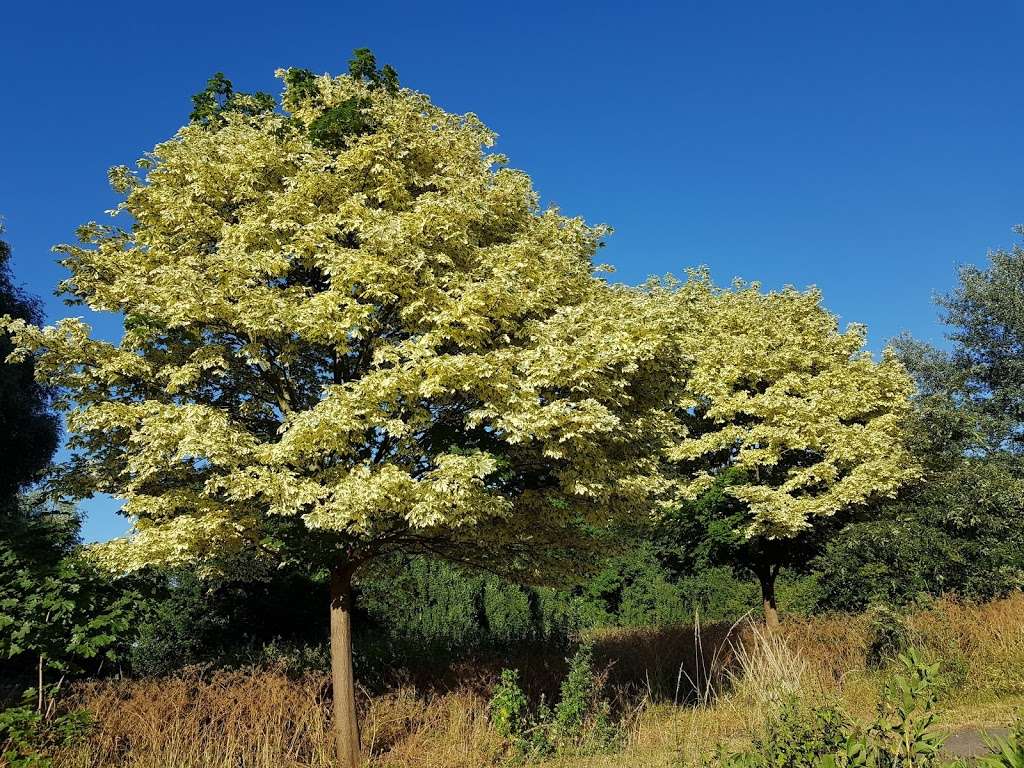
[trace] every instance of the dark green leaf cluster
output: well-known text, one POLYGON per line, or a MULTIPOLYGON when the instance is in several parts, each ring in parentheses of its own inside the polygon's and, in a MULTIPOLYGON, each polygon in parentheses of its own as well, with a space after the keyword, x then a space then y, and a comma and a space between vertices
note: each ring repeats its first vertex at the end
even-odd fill
POLYGON ((80 555, 78 541, 79 519, 72 509, 50 503, 41 496, 23 498, 17 508, 6 515, 0 537, 0 656, 10 663, 37 666, 64 675, 98 671, 104 663, 119 662, 126 657, 132 629, 143 601, 138 593, 119 584, 80 555))
POLYGON ((86 710, 78 710, 57 714, 41 714, 27 701, 23 706, 11 707, 0 711, 0 760, 10 768, 49 768, 52 764, 51 756, 54 751, 74 746, 86 738, 92 728, 91 717, 86 710))
POLYGON ((151 607, 138 623, 130 656, 130 668, 135 675, 165 675, 188 665, 209 664, 228 666, 258 663, 286 648, 296 649, 295 657, 306 655, 304 648, 316 648, 327 641, 323 607, 329 590, 323 580, 289 569, 278 572, 274 578, 245 582, 201 579, 190 570, 150 570, 139 578, 139 588, 146 594, 151 607))
POLYGON ((373 132, 373 123, 366 113, 370 105, 369 100, 364 98, 350 98, 338 105, 326 110, 311 122, 308 129, 310 138, 315 145, 336 150, 342 149, 350 139, 373 132))
MULTIPOLYGON (((309 124, 309 136, 317 146, 338 150, 342 149, 351 139, 374 131, 374 125, 367 113, 370 103, 369 99, 354 97, 324 111, 309 124)), ((366 84, 369 89, 381 89, 391 94, 398 93, 398 74, 389 64, 378 69, 374 55, 367 47, 355 50, 349 65, 349 76, 366 84)), ((287 88, 285 100, 286 104, 319 99, 313 75, 309 70, 292 69, 287 72, 285 79, 287 88)))
POLYGON ((418 556, 383 560, 360 579, 358 602, 370 621, 385 632, 393 643, 407 647, 409 655, 423 654, 448 658, 453 654, 485 649, 508 649, 528 643, 561 644, 579 628, 578 616, 565 593, 550 589, 521 586, 507 579, 454 565, 432 558, 418 556))
POLYGON ((208 81, 205 89, 192 97, 193 107, 190 117, 190 122, 216 127, 223 125, 225 113, 233 112, 249 116, 255 116, 273 111, 276 105, 274 97, 268 93, 259 91, 251 94, 234 91, 232 82, 221 72, 217 72, 208 81))

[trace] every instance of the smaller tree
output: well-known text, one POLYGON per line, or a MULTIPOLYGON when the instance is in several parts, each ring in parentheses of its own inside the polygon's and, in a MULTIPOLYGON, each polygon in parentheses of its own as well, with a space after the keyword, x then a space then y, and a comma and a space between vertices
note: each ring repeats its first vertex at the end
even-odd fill
POLYGON ((865 509, 872 500, 893 496, 900 487, 917 476, 917 467, 905 444, 905 423, 913 385, 899 361, 887 351, 877 363, 864 349, 865 329, 854 325, 841 333, 836 318, 824 309, 817 290, 762 293, 757 284, 736 283, 731 291, 715 288, 704 272, 694 272, 685 283, 658 283, 647 286, 650 299, 675 313, 679 352, 680 387, 673 401, 676 419, 675 440, 665 454, 676 476, 677 497, 684 512, 682 534, 712 562, 726 560, 753 573, 760 582, 767 624, 779 624, 775 585, 780 568, 807 565, 843 516, 865 509))
MULTIPOLYGON (((16 362, 6 360, 13 349, 10 336, 0 331, 0 506, 15 505, 18 492, 37 478, 51 460, 59 440, 59 421, 49 409, 50 391, 34 380, 34 360, 30 356, 16 362)), ((37 326, 42 322, 42 311, 37 299, 27 295, 15 285, 10 268, 11 249, 0 239, 0 318, 7 317, 37 326)), ((4 230, 0 222, 0 236, 4 230)))
POLYGON ((778 623, 779 599, 777 592, 778 575, 784 570, 808 574, 820 554, 842 525, 839 516, 823 519, 812 527, 790 536, 770 537, 748 535, 750 513, 747 506, 730 493, 730 488, 748 483, 746 471, 730 466, 715 478, 715 484, 694 501, 684 501, 663 516, 656 529, 655 537, 661 544, 661 558, 678 573, 702 573, 715 568, 728 567, 737 578, 755 578, 759 586, 764 613, 767 621, 773 626, 778 623))
MULTIPOLYGON (((50 409, 52 391, 35 380, 36 360, 32 355, 8 359, 15 347, 8 333, 0 333, 0 657, 9 669, 24 672, 30 662, 35 669, 38 710, 44 711, 46 672, 73 673, 98 656, 114 658, 127 623, 130 595, 117 593, 108 578, 79 556, 79 519, 72 506, 52 505, 42 492, 25 492, 41 477, 56 449, 60 434, 59 421, 50 409)), ((0 240, 0 317, 34 329, 43 318, 38 300, 21 292, 14 283, 9 266, 10 248, 0 240)))
POLYGON ((78 536, 80 520, 71 507, 50 505, 41 494, 23 496, 18 505, 4 514, 0 534, 0 656, 24 670, 30 661, 35 668, 37 707, 40 714, 47 714, 47 678, 52 672, 62 678, 89 670, 98 671, 105 662, 119 662, 127 652, 129 631, 140 605, 139 595, 114 583, 112 578, 82 556, 78 536))

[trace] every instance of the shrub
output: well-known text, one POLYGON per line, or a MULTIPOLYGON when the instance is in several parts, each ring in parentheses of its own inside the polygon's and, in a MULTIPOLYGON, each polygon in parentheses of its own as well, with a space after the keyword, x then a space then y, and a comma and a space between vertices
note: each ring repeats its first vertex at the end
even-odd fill
POLYGON ((528 723, 528 700, 519 683, 519 674, 517 670, 504 669, 487 707, 492 727, 502 738, 511 743, 517 742, 523 738, 528 723))
POLYGON ((906 674, 893 676, 887 683, 879 706, 878 717, 868 730, 863 741, 863 749, 858 751, 875 759, 868 764, 882 768, 916 768, 934 765, 946 737, 935 729, 935 708, 941 683, 939 663, 928 664, 923 661, 916 649, 910 648, 898 658, 906 674))
MULTIPOLYGON (((82 741, 91 729, 92 721, 88 712, 80 709, 47 717, 31 706, 25 705, 0 710, 0 761, 10 768, 48 768, 52 763, 51 756, 54 750, 70 747, 82 741)), ((25 698, 31 698, 34 692, 29 691, 25 698)))
POLYGON ((527 698, 520 685, 518 671, 504 669, 488 706, 492 728, 504 739, 509 752, 523 756, 528 754, 541 755, 562 752, 588 753, 605 750, 617 741, 619 729, 611 723, 610 704, 602 695, 606 678, 594 670, 592 646, 584 644, 569 661, 569 669, 561 684, 558 702, 552 710, 542 698, 535 712, 530 713, 527 698))
POLYGON ((869 623, 870 639, 867 651, 867 661, 869 668, 880 669, 906 651, 912 645, 912 633, 902 613, 891 605, 884 603, 873 603, 867 611, 869 623))
POLYGON ((553 713, 553 740, 558 748, 582 748, 590 751, 603 749, 615 741, 616 733, 610 719, 610 704, 602 697, 605 681, 604 676, 595 672, 592 645, 584 643, 571 660, 568 672, 561 685, 559 699, 553 713))
POLYGON ((776 712, 771 715, 762 734, 755 737, 750 751, 730 754, 720 750, 720 763, 727 768, 816 768, 822 756, 837 753, 845 748, 850 725, 845 714, 836 706, 811 707, 792 694, 781 701, 776 712))
POLYGON ((914 648, 898 657, 905 673, 889 679, 882 696, 875 721, 865 730, 857 729, 840 709, 833 705, 813 708, 803 703, 794 695, 784 698, 748 751, 733 753, 720 749, 717 762, 726 768, 929 768, 938 764, 940 749, 946 737, 935 729, 935 708, 940 684, 939 665, 926 663, 914 648))

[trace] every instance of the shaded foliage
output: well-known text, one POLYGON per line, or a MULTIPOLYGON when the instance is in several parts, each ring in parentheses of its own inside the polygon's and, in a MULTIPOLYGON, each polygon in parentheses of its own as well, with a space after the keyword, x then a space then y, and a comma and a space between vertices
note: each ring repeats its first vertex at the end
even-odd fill
POLYGON ((921 595, 955 593, 968 598, 989 599, 1024 586, 1024 458, 1021 454, 1024 412, 1024 251, 1019 245, 991 253, 988 267, 967 266, 961 269, 959 285, 950 295, 938 298, 951 347, 945 351, 903 336, 893 344, 917 383, 912 447, 927 472, 922 483, 906 490, 900 499, 883 507, 877 521, 855 523, 841 531, 818 560, 828 608, 858 609, 877 599, 906 603, 921 595))
POLYGON ((44 496, 22 497, 15 511, 9 512, 0 536, 0 654, 15 677, 27 680, 30 669, 35 684, 52 672, 60 676, 100 673, 106 663, 125 661, 137 618, 145 608, 145 600, 131 585, 119 584, 81 554, 78 537, 80 520, 73 509, 48 502, 44 496))
MULTIPOLYGON (((59 421, 49 410, 50 392, 35 381, 33 358, 17 363, 5 362, 13 347, 7 334, 0 334, 0 509, 13 504, 17 492, 37 478, 53 456, 59 440, 59 421)), ((11 250, 4 241, 0 239, 0 317, 5 315, 37 325, 43 320, 39 300, 26 294, 14 283, 10 268, 11 250)))

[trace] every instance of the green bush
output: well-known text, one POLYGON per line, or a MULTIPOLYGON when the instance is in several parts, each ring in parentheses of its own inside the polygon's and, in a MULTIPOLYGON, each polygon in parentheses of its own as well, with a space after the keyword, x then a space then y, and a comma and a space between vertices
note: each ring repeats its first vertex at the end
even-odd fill
MULTIPOLYGON (((81 709, 48 717, 40 713, 33 706, 25 705, 0 710, 0 757, 2 764, 11 768, 48 768, 52 763, 51 757, 54 750, 70 747, 81 742, 91 730, 92 724, 89 713, 81 709)), ((30 699, 35 692, 30 690, 25 699, 30 699)))
POLYGON ((569 748, 586 751, 599 751, 610 746, 617 738, 617 731, 611 724, 610 705, 603 697, 604 679, 594 670, 593 647, 584 643, 570 660, 568 672, 560 687, 559 700, 553 712, 551 738, 557 748, 569 748))
POLYGON ((503 579, 427 557, 409 557, 390 560, 381 564, 362 578, 359 585, 358 604, 373 624, 408 657, 444 657, 481 649, 505 649, 529 642, 558 642, 577 632, 579 622, 566 594, 550 589, 524 587, 503 579))
POLYGON ((488 705, 492 728, 503 738, 510 753, 521 757, 565 753, 584 754, 607 750, 617 742, 621 730, 612 723, 609 703, 603 696, 604 678, 593 669, 593 648, 583 644, 569 661, 569 669, 560 687, 559 698, 553 709, 542 698, 535 711, 531 713, 527 697, 520 685, 518 671, 505 669, 488 705))
POLYGON ((132 673, 146 676, 167 674, 194 663, 229 666, 263 661, 265 648, 291 648, 326 646, 327 630, 323 605, 327 589, 322 582, 299 572, 283 571, 266 580, 250 582, 204 581, 186 570, 154 570, 146 574, 144 588, 149 595, 149 610, 136 628, 130 660, 132 673))
POLYGON ((850 725, 844 713, 836 706, 811 707, 793 696, 782 699, 777 709, 768 720, 762 733, 754 738, 751 750, 732 754, 720 749, 719 764, 728 768, 817 768, 822 756, 833 754, 845 749, 850 725))
POLYGON ((889 604, 878 602, 871 605, 867 611, 870 623, 870 639, 867 650, 867 662, 871 668, 880 669, 903 654, 912 644, 913 638, 905 616, 901 611, 889 604))
POLYGON ((905 674, 892 677, 886 684, 875 722, 870 726, 857 749, 848 750, 848 765, 865 765, 880 768, 924 768, 938 764, 939 752, 946 737, 935 728, 937 696, 942 683, 939 663, 927 664, 913 647, 898 657, 905 674), (858 755, 858 761, 852 761, 852 755, 858 755))
POLYGON ((488 706, 491 725, 498 734, 509 743, 516 743, 523 739, 528 723, 529 708, 527 697, 520 685, 518 670, 504 669, 501 673, 500 680, 493 693, 488 706))
POLYGON ((940 765, 939 752, 946 737, 935 728, 935 708, 941 684, 939 665, 926 663, 915 649, 911 648, 898 657, 904 673, 890 678, 884 690, 875 720, 865 729, 858 729, 839 708, 832 705, 811 707, 793 698, 783 700, 778 711, 769 718, 763 733, 756 737, 750 750, 735 753, 720 749, 716 762, 724 768, 929 768, 940 765))

